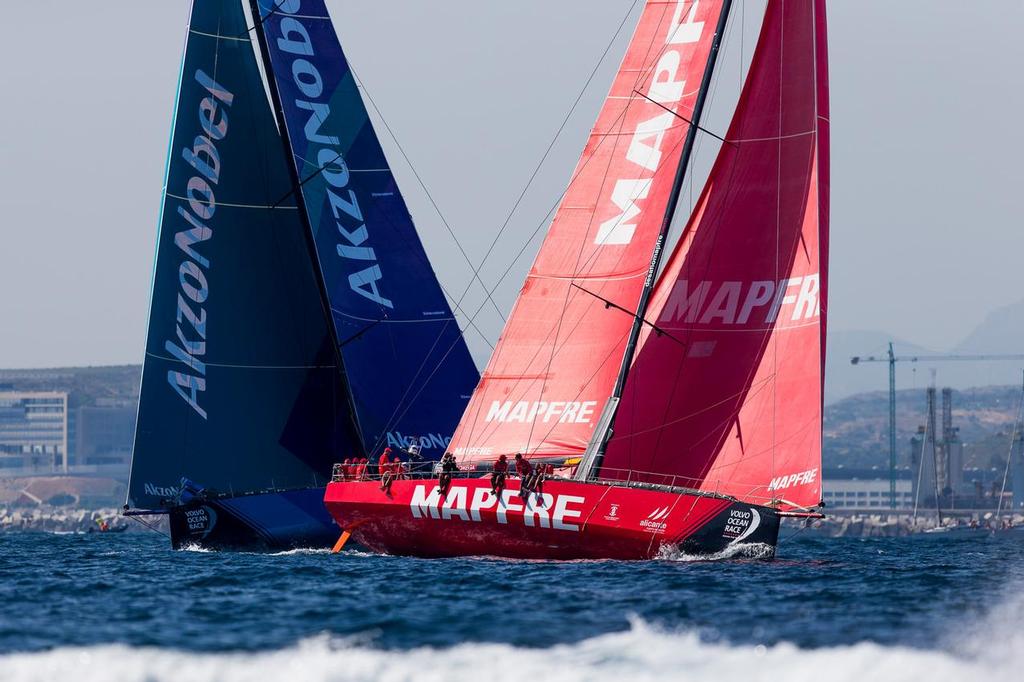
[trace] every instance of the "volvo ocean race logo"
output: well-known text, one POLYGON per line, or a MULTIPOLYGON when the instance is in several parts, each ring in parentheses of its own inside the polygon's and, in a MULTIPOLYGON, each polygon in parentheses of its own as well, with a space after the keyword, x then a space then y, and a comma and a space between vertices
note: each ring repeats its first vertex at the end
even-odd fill
POLYGON ((610 511, 603 518, 608 521, 619 521, 618 511, 620 507, 620 503, 612 503, 610 506, 610 511))
MULTIPOLYGON (((384 307, 394 308, 392 301, 382 295, 378 286, 382 273, 373 247, 367 245, 369 235, 357 197, 353 190, 348 188, 351 173, 343 154, 340 137, 323 132, 325 127, 330 128, 331 108, 325 97, 323 79, 316 65, 306 57, 315 58, 312 40, 303 20, 324 21, 320 17, 300 16, 301 0, 282 0, 263 11, 267 18, 274 14, 285 14, 278 24, 280 36, 276 38, 276 46, 281 52, 294 56, 290 70, 294 83, 304 98, 294 100, 295 108, 308 112, 308 117, 303 127, 303 133, 309 145, 305 155, 325 180, 324 189, 336 225, 338 241, 336 250, 339 257, 356 262, 360 269, 347 277, 352 291, 384 307)), ((270 0, 263 0, 262 4, 267 5, 270 0)))
POLYGON ((685 93, 686 79, 678 79, 682 59, 679 46, 698 42, 703 34, 704 22, 695 20, 700 0, 678 0, 665 39, 665 48, 653 70, 645 95, 653 102, 646 102, 655 116, 637 123, 626 153, 626 159, 644 170, 640 173, 648 177, 617 179, 611 190, 610 200, 618 210, 618 214, 600 224, 593 243, 600 246, 629 244, 632 240, 641 211, 636 202, 647 198, 655 172, 661 163, 662 152, 661 147, 664 135, 677 120, 675 110, 685 93))
POLYGON ((486 485, 473 488, 454 484, 442 499, 436 486, 422 485, 417 485, 413 491, 410 506, 412 516, 417 519, 460 520, 466 522, 481 522, 484 512, 494 516, 498 524, 508 524, 511 520, 526 526, 578 532, 580 528, 579 524, 570 521, 582 519, 582 510, 577 506, 586 501, 584 497, 568 495, 530 494, 528 503, 523 505, 518 490, 503 489, 499 500, 486 485))
POLYGON ((214 143, 224 138, 228 129, 228 114, 222 106, 230 107, 235 96, 200 69, 195 72, 195 80, 210 94, 198 103, 198 120, 203 132, 195 137, 191 147, 182 148, 182 157, 198 173, 190 178, 184 191, 189 206, 180 205, 177 212, 184 222, 174 236, 174 243, 185 255, 178 269, 179 290, 177 295, 176 338, 165 340, 165 350, 192 371, 168 371, 167 381, 179 396, 203 419, 207 418, 206 410, 200 405, 200 394, 206 390, 206 364, 200 358, 205 355, 207 320, 204 304, 209 294, 206 272, 211 262, 200 250, 203 244, 213 238, 213 232, 208 222, 215 216, 216 202, 213 187, 219 182, 221 163, 219 153, 214 143))
POLYGON ((761 517, 758 511, 754 507, 747 510, 731 509, 729 513, 723 533, 723 537, 732 539, 732 544, 740 543, 754 533, 760 525, 761 517))

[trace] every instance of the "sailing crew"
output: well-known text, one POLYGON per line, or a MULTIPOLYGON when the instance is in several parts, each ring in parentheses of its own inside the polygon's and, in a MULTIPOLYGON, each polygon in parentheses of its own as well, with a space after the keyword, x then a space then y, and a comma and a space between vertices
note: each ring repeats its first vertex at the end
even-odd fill
POLYGON ((457 463, 454 456, 451 452, 446 452, 443 456, 440 462, 440 471, 438 487, 439 493, 442 497, 446 495, 450 487, 454 472, 459 470, 457 463))
POLYGON ((354 468, 354 478, 357 480, 366 480, 366 471, 368 464, 368 460, 365 456, 359 460, 358 464, 354 468))
POLYGON ((335 463, 332 467, 332 473, 331 478, 332 482, 342 481, 346 478, 343 467, 344 465, 341 463, 335 463))
POLYGON ((504 489, 506 476, 508 471, 508 464, 506 455, 502 454, 498 458, 493 464, 491 478, 491 489, 493 494, 500 495, 500 491, 504 489))

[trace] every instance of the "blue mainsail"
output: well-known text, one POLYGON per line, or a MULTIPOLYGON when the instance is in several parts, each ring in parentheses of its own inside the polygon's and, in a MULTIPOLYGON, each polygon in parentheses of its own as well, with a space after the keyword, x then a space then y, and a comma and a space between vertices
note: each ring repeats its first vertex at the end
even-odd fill
POLYGON ((322 0, 252 0, 272 91, 278 95, 304 206, 315 241, 317 257, 361 434, 367 450, 374 451, 387 444, 403 444, 416 435, 434 458, 439 457, 480 377, 447 301, 431 267, 367 113, 353 73, 345 57, 322 0))
POLYGON ((193 6, 180 80, 165 183, 129 497, 130 507, 156 510, 166 498, 174 497, 183 476, 223 493, 324 485, 333 461, 361 452, 307 241, 285 153, 266 94, 240 0, 197 0, 193 6))

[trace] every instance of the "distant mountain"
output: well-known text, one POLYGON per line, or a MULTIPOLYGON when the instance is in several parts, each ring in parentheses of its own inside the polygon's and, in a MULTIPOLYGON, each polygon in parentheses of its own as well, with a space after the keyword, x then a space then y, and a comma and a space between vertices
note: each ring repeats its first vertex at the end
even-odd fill
POLYGON ((1015 354, 1024 352, 1024 299, 1015 303, 999 308, 990 313, 977 328, 955 347, 955 352, 965 353, 1015 354))
POLYGON ((934 369, 936 385, 962 389, 990 385, 1020 385, 1024 360, 992 361, 928 361, 926 356, 952 354, 1024 354, 1024 300, 994 311, 955 347, 948 351, 938 351, 920 346, 880 331, 842 330, 830 332, 827 346, 825 402, 829 404, 860 392, 888 389, 888 367, 886 362, 850 364, 851 356, 885 356, 888 342, 892 339, 897 356, 912 356, 920 358, 917 362, 898 362, 896 369, 897 389, 920 388, 931 384, 934 369))

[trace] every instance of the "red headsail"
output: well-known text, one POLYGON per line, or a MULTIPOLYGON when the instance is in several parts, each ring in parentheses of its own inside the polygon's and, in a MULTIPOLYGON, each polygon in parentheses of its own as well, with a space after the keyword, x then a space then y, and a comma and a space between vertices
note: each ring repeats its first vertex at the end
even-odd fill
POLYGON ((647 317, 669 333, 647 336, 633 363, 600 474, 674 484, 715 491, 762 504, 776 499, 785 507, 809 507, 820 503, 821 430, 827 278, 828 188, 828 94, 824 0, 770 0, 753 61, 727 136, 693 215, 659 282, 647 317))
POLYGON ((688 125, 677 114, 689 120, 721 9, 720 0, 648 0, 630 45, 564 197, 495 350, 455 434, 451 448, 465 460, 521 451, 536 455, 578 455, 584 451, 617 375, 632 316, 604 305, 597 295, 633 311, 636 307, 670 191, 688 125))

